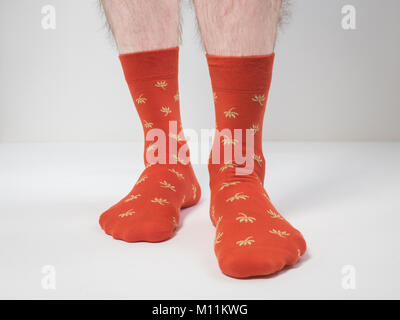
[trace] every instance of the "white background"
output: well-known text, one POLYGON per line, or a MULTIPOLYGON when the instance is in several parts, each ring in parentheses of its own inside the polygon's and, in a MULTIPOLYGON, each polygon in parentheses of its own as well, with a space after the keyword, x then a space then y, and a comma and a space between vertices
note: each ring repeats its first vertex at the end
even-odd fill
MULTIPOLYGON (((209 198, 207 169, 205 165, 196 165, 195 170, 202 188, 202 198, 197 206, 182 211, 182 223, 175 237, 160 244, 140 243, 129 244, 107 237, 98 225, 99 215, 129 192, 142 169, 142 135, 140 124, 123 78, 116 51, 108 39, 95 0, 1 0, 0 8, 0 298, 48 298, 220 299, 325 298, 344 299, 367 298, 400 299, 400 242, 398 238, 399 215, 400 147, 399 110, 400 2, 393 0, 359 0, 343 1, 319 0, 293 1, 291 22, 285 26, 278 39, 276 63, 264 131, 267 172, 266 188, 280 212, 304 234, 309 248, 298 264, 272 276, 247 280, 237 280, 221 275, 213 250, 214 229, 208 217, 209 198), (341 6, 352 3, 357 9, 357 30, 346 31, 341 28, 341 6), (41 6, 52 3, 57 9, 57 29, 46 31, 41 28, 41 6), (52 265, 56 272, 56 290, 47 290, 42 285, 42 267, 52 265), (341 272, 348 264, 355 269, 355 287, 350 289, 343 286, 346 275, 341 272), (300 142, 295 140, 319 140, 323 142, 300 142)), ((183 42, 180 64, 180 85, 184 127, 194 129, 212 128, 214 121, 211 90, 204 56, 195 27, 193 11, 184 1, 183 16, 183 42)))
MULTIPOLYGON (((354 0, 350 1, 309 0, 293 1, 291 22, 284 27, 278 38, 274 74, 264 131, 264 140, 400 140, 398 120, 400 116, 399 89, 400 77, 400 26, 398 22, 399 2, 395 0, 354 0), (355 5, 357 12, 357 30, 346 31, 341 28, 341 7, 346 4, 355 5)), ((109 39, 95 0, 2 0, 0 4, 0 66, 0 142, 23 141, 142 141, 141 127, 124 80, 115 49, 109 39), (46 4, 54 4, 57 14, 57 30, 43 30, 41 26, 41 7, 46 4)), ((184 128, 212 128, 214 121, 212 98, 207 67, 191 6, 184 0, 183 5, 183 45, 181 49, 180 80, 182 113, 184 128)))

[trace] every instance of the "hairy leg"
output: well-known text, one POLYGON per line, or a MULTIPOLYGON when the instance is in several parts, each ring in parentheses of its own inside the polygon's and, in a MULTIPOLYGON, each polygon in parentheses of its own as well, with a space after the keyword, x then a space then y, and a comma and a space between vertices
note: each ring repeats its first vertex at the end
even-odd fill
POLYGON ((155 242, 163 241, 172 237, 179 224, 181 209, 196 204, 200 197, 200 189, 188 157, 188 151, 185 138, 181 132, 181 125, 178 82, 178 67, 179 9, 178 0, 103 0, 103 5, 120 53, 120 59, 127 83, 141 121, 145 138, 145 168, 133 188, 125 197, 102 214, 99 222, 104 231, 116 239, 132 242, 142 241, 155 242), (181 149, 186 152, 181 156, 181 149))
POLYGON ((179 0, 101 0, 107 20, 109 24, 117 45, 120 54, 170 48, 178 46, 179 40, 179 0))
POLYGON ((207 54, 225 56, 245 56, 269 54, 273 52, 280 15, 282 0, 221 0, 217 1, 199 0, 194 0, 198 22, 207 54))

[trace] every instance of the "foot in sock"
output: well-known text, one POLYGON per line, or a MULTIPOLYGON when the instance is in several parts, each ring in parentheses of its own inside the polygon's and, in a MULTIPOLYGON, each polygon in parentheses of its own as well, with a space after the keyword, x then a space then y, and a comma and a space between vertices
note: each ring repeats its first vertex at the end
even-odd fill
POLYGON ((226 274, 233 277, 242 278, 272 274, 280 270, 285 266, 295 264, 306 249, 306 245, 302 235, 281 216, 272 204, 258 177, 254 173, 244 178, 236 175, 234 168, 226 168, 214 182, 211 191, 211 219, 216 228, 215 251, 221 270, 226 274))
POLYGON ((156 164, 145 169, 129 194, 101 215, 100 220, 100 224, 106 233, 112 236, 116 239, 131 242, 143 241, 152 242, 158 242, 166 240, 172 237, 176 228, 179 224, 180 209, 194 205, 199 201, 200 193, 200 189, 191 167, 185 167, 182 165, 164 165, 156 164))
POLYGON ((265 159, 262 152, 262 128, 265 109, 271 79, 274 54, 264 56, 242 57, 229 57, 207 56, 214 95, 217 127, 218 131, 225 130, 225 134, 216 135, 209 162, 211 198, 210 209, 211 220, 216 227, 216 233, 214 249, 222 272, 230 276, 240 278, 267 275, 281 270, 284 266, 296 263, 306 250, 306 244, 300 232, 291 226, 278 212, 272 204, 263 186, 265 170, 265 159), (222 150, 227 144, 235 149, 238 145, 249 154, 247 160, 251 159, 253 169, 245 175, 236 170, 245 166, 236 160, 233 150, 229 159, 222 150), (253 138, 253 147, 249 147, 246 137, 246 128, 253 138), (241 129, 239 137, 235 135, 234 129, 241 129), (227 131, 231 136, 226 136, 227 131))
POLYGON ((99 222, 104 231, 116 239, 132 242, 140 241, 157 242, 166 240, 173 236, 174 231, 179 224, 180 209, 194 205, 200 200, 200 188, 190 163, 186 141, 181 131, 181 123, 179 105, 178 82, 178 48, 120 55, 122 67, 132 96, 142 123, 145 135, 155 133, 156 137, 155 142, 146 140, 144 156, 146 168, 142 173, 130 193, 101 215, 99 222), (164 135, 164 139, 157 135, 164 135))

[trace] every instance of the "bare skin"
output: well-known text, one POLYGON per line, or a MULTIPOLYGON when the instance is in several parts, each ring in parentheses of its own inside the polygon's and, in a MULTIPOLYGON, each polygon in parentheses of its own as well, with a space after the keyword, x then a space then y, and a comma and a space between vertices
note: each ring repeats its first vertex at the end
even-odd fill
POLYGON ((208 54, 224 56, 242 56, 263 55, 273 53, 280 15, 282 0, 220 0, 216 1, 204 0, 194 0, 198 22, 206 51, 208 54))
MULTIPOLYGON (((199 25, 205 48, 208 54, 231 56, 243 56, 269 54, 273 52, 280 15, 282 0, 220 0, 216 1, 204 0, 193 0, 199 25)), ((101 0, 106 16, 116 42, 120 54, 170 48, 179 46, 179 0, 101 0)))
POLYGON ((179 0, 101 0, 103 8, 118 48, 120 54, 170 48, 179 46, 179 0))

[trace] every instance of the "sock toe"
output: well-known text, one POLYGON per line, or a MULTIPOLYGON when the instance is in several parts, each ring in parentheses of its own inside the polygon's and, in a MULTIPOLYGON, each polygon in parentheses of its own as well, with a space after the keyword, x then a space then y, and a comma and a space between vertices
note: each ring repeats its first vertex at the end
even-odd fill
POLYGON ((173 236, 175 228, 172 221, 164 220, 157 220, 143 220, 139 222, 134 226, 132 226, 124 231, 121 236, 121 240, 128 242, 138 242, 142 241, 149 242, 159 242, 164 241, 169 239, 173 236))
POLYGON ((263 249, 259 248, 255 250, 250 250, 242 248, 232 249, 229 253, 222 255, 218 258, 220 268, 223 273, 229 276, 237 278, 245 278, 270 275, 279 271, 287 265, 293 264, 293 261, 297 261, 296 255, 284 249, 272 248, 267 248, 263 249))

